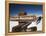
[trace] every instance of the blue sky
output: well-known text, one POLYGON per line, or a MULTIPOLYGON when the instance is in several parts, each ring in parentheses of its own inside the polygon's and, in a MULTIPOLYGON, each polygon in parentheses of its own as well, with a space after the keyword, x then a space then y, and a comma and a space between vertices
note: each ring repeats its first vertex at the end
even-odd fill
POLYGON ((28 14, 33 14, 42 15, 42 5, 36 4, 38 5, 30 4, 16 4, 12 3, 14 4, 10 4, 9 8, 10 14, 10 16, 14 16, 18 15, 19 12, 26 12, 28 16, 28 14), (24 8, 24 10, 20 10, 20 8, 24 8))

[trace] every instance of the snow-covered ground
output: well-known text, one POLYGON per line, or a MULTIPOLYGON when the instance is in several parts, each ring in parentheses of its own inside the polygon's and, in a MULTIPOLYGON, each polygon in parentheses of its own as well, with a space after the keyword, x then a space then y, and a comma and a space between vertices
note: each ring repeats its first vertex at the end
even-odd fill
POLYGON ((20 23, 17 22, 19 21, 10 21, 10 32, 12 32, 12 28, 20 23))
POLYGON ((38 25, 37 23, 33 21, 27 28, 33 27, 36 26, 37 27, 37 31, 42 31, 42 19, 38 25))
MULTIPOLYGON (((38 25, 36 25, 36 22, 32 22, 27 28, 33 27, 36 26, 37 27, 37 31, 42 31, 42 19, 38 25)), ((10 32, 12 32, 12 27, 13 27, 19 24, 18 21, 10 21, 10 32)))
POLYGON ((39 24, 37 26, 37 31, 42 31, 42 19, 39 24))

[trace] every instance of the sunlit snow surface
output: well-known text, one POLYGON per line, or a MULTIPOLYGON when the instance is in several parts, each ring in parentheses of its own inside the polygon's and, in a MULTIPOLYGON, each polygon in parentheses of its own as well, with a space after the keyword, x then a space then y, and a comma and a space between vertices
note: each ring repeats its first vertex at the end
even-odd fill
POLYGON ((19 21, 10 21, 10 32, 12 32, 12 28, 20 23, 17 22, 19 21))
POLYGON ((32 22, 27 28, 33 27, 36 26, 37 27, 37 31, 42 31, 42 19, 38 25, 36 22, 32 22))
MULTIPOLYGON (((42 31, 42 21, 41 19, 40 23, 37 24, 35 20, 35 23, 33 20, 32 22, 27 28, 33 27, 36 26, 37 27, 37 31, 42 31)), ((12 32, 12 28, 20 23, 17 22, 19 21, 10 21, 10 32, 12 32)), ((42 18, 42 15, 41 15, 37 16, 37 17, 41 16, 42 18)))
MULTIPOLYGON (((32 22, 27 28, 33 27, 36 26, 37 27, 37 31, 42 31, 42 19, 38 25, 34 24, 37 22, 32 22)), ((12 32, 12 27, 13 27, 19 24, 18 21, 10 21, 10 32, 12 32)))

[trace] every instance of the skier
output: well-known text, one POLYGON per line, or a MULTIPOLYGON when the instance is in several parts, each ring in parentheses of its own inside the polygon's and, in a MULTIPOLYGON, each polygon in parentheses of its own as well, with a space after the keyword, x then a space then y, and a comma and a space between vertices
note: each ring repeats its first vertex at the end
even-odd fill
POLYGON ((42 18, 41 15, 39 18, 38 16, 37 23, 38 24, 39 24, 42 18))

